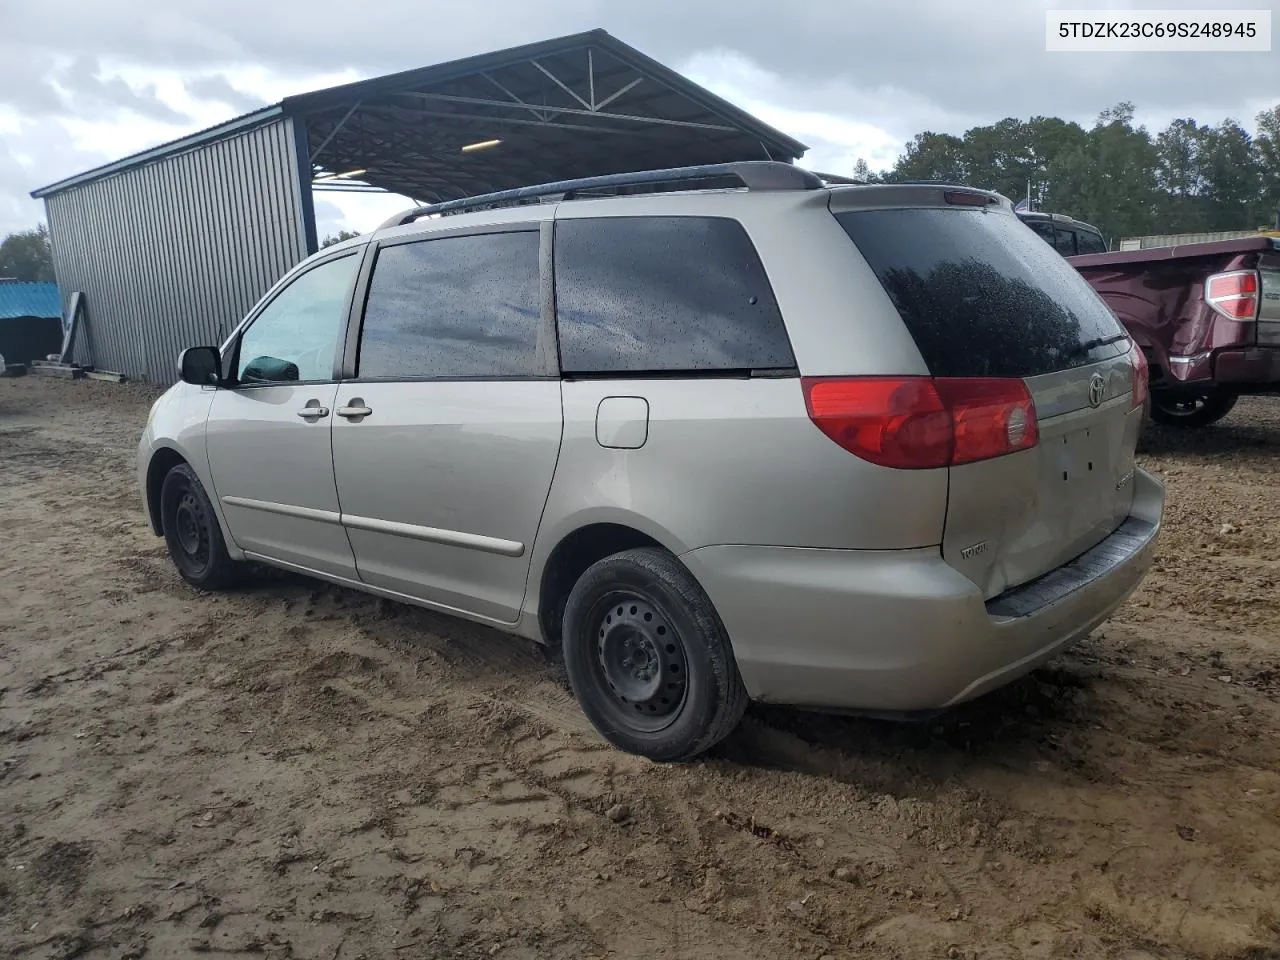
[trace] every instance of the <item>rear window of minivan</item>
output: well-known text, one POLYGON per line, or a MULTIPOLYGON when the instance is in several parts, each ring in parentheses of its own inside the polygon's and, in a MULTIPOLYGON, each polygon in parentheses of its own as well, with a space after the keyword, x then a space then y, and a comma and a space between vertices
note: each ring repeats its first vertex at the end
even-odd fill
POLYGON ((1030 377, 1096 362, 1124 349, 1123 343, 1101 344, 1125 334, 1114 314, 1073 267, 1016 217, 972 208, 901 208, 840 212, 835 216, 875 273, 913 337, 932 375, 943 377, 1030 377))

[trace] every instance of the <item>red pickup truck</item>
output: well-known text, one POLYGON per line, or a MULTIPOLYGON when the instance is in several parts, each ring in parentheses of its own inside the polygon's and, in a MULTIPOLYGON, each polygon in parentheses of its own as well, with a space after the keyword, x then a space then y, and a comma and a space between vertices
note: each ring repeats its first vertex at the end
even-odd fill
POLYGON ((1106 301, 1147 356, 1150 365, 1151 415, 1160 423, 1196 428, 1216 422, 1229 413, 1241 394, 1280 393, 1280 238, 1260 237, 1130 251, 1080 255, 1067 258, 1106 301))

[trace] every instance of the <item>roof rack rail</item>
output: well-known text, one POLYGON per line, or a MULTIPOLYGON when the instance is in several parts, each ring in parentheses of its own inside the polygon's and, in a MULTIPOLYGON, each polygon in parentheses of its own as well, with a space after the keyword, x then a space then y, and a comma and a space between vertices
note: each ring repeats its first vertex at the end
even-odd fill
POLYGON ((496 204, 517 202, 558 195, 565 199, 573 199, 576 194, 587 191, 634 186, 670 184, 704 180, 731 180, 750 190, 810 190, 823 188, 823 181, 819 176, 783 161, 743 161, 662 169, 567 180, 528 186, 421 206, 396 215, 383 223, 379 229, 408 224, 424 216, 462 211, 496 204))

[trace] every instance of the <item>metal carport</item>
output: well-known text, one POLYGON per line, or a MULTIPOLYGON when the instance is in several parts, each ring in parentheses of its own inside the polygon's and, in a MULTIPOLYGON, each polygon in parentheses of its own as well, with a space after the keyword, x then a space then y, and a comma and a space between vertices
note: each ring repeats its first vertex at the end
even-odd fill
POLYGON ((157 383, 173 382, 177 352, 190 344, 218 342, 281 274, 317 248, 312 190, 389 191, 426 203, 540 182, 661 167, 754 159, 797 160, 806 147, 600 29, 286 98, 281 103, 33 191, 46 205, 59 288, 85 293, 87 324, 73 359, 157 383))

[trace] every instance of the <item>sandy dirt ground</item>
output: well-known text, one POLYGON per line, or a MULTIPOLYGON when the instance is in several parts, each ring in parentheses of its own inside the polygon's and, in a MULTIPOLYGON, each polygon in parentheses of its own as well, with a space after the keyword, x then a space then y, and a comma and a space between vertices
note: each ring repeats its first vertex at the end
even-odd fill
POLYGON ((580 717, 557 668, 524 644, 480 628, 289 575, 266 572, 235 593, 201 596, 182 584, 141 516, 132 457, 151 394, 137 387, 31 378, 0 381, 0 955, 25 958, 257 957, 335 960, 414 958, 966 958, 1280 958, 1280 401, 1246 401, 1223 423, 1193 437, 1152 429, 1141 458, 1168 483, 1167 523, 1156 572, 1120 615, 1071 653, 1015 685, 931 722, 911 725, 758 708, 713 756, 694 765, 660 766, 610 750, 580 717))

